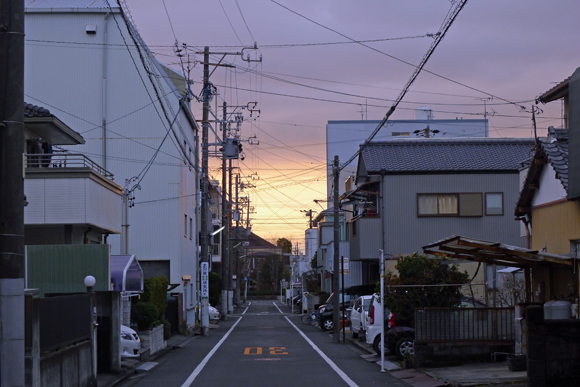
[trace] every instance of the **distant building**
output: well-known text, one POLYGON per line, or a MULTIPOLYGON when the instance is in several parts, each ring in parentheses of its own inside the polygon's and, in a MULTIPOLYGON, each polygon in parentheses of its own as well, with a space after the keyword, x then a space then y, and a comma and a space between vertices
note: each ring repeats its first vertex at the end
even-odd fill
MULTIPOLYGON (((433 112, 428 108, 416 109, 415 120, 390 120, 380 130, 372 141, 390 141, 399 139, 422 138, 445 138, 488 137, 487 119, 434 119, 433 112)), ((332 176, 332 163, 335 155, 339 155, 339 162, 341 166, 359 150, 359 146, 363 144, 380 123, 380 120, 339 120, 335 121, 328 121, 326 128, 326 144, 327 176, 332 176)), ((358 157, 341 171, 339 178, 339 195, 344 192, 343 182, 350 176, 355 176, 358 157)), ((332 194, 332 177, 327 180, 327 194, 329 198, 332 194)))

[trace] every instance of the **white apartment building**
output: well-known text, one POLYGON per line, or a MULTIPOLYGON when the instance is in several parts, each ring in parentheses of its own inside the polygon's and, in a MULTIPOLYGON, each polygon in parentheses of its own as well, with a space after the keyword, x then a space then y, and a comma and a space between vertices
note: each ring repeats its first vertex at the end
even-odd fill
MULTIPOLYGON (((179 319, 190 326, 194 325, 197 302, 198 220, 198 128, 189 106, 189 99, 185 94, 186 82, 183 77, 157 61, 130 21, 124 17, 116 2, 104 0, 25 0, 25 98, 27 102, 46 107, 82 135, 87 143, 74 146, 74 152, 86 155, 115 176, 115 183, 133 190, 129 196, 127 253, 135 255, 141 264, 146 278, 165 274, 174 287, 174 296, 179 298, 179 319)), ((120 235, 110 235, 99 242, 111 244, 112 254, 120 254, 120 235)))

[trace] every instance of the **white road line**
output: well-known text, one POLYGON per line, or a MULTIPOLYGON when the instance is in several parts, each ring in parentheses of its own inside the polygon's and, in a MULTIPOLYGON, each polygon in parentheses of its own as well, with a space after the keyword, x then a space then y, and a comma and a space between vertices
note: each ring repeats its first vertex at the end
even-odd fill
POLYGON ((283 313, 280 309, 276 304, 277 303, 273 302, 274 305, 278 310, 282 315, 283 313))
POLYGON ((188 378, 182 385, 181 387, 187 387, 191 386, 193 382, 205 366, 210 359, 221 345, 225 341, 229 335, 240 321, 241 321, 242 317, 241 316, 238 320, 230 329, 224 336, 213 348, 188 378))
POLYGON ((242 314, 243 315, 246 313, 249 308, 249 307, 251 304, 251 302, 250 302, 242 314))
POLYGON ((353 381, 329 358, 301 331, 295 324, 294 325, 286 315, 285 317, 287 320, 312 347, 331 367, 349 386, 354 387, 358 387, 358 385, 353 381))

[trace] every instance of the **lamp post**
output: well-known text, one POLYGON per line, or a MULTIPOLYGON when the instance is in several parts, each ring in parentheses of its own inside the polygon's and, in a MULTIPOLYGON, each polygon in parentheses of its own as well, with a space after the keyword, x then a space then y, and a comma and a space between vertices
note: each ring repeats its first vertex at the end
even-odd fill
POLYGON ((92 347, 93 345, 93 375, 97 376, 96 375, 97 371, 97 333, 96 326, 97 328, 96 317, 96 305, 94 291, 94 287, 96 283, 95 276, 89 275, 84 278, 84 284, 86 287, 87 291, 90 295, 91 302, 90 304, 92 315, 92 322, 91 326, 93 339, 92 347))
POLYGON ((90 275, 89 275, 84 278, 84 283, 87 289, 88 294, 89 293, 93 293, 93 287, 95 286, 96 282, 96 278, 90 275))

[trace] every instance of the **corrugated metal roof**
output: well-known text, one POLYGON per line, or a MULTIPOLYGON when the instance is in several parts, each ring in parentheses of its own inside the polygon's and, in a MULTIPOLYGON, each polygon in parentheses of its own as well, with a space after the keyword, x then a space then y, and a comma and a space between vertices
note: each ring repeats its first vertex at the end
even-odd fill
POLYGON ((112 0, 41 0, 25 0, 25 8, 30 9, 99 9, 103 8, 108 9, 110 4, 110 8, 118 8, 116 1, 112 0))
POLYGON ((498 139, 486 138, 484 139, 454 139, 412 140, 370 143, 362 152, 363 161, 367 171, 377 173, 383 170, 387 173, 414 172, 472 171, 518 171, 524 163, 528 162, 533 155, 532 149, 534 145, 534 139, 498 139))

